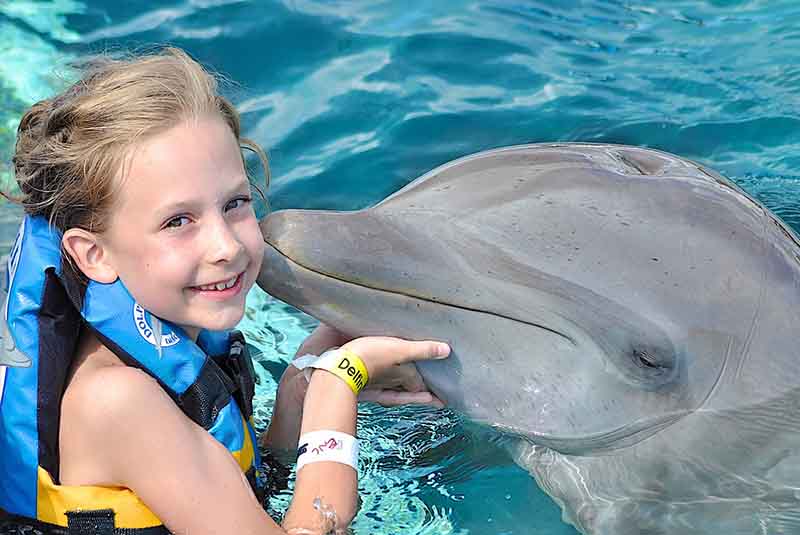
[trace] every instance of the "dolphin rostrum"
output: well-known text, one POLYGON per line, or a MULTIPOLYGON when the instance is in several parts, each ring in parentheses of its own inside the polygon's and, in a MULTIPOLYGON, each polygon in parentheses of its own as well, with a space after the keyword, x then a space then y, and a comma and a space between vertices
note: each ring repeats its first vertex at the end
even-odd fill
POLYGON ((429 388, 451 407, 517 438, 512 454, 562 507, 564 519, 589 534, 678 533, 800 533, 800 361, 797 351, 800 328, 800 246, 794 233, 772 213, 723 177, 695 163, 658 151, 623 146, 562 143, 510 147, 467 156, 431 171, 370 209, 351 212, 285 210, 273 213, 261 224, 267 248, 259 283, 267 292, 348 333, 448 340, 454 350, 448 359, 417 364, 429 388))

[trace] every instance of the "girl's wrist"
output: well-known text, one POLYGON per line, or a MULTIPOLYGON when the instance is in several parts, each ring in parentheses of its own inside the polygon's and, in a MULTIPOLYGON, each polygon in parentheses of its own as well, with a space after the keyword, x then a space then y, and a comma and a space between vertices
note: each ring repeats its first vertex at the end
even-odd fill
POLYGON ((345 432, 351 434, 355 434, 355 422, 357 398, 348 384, 332 373, 325 370, 315 369, 312 373, 303 407, 303 417, 301 433, 323 429, 345 432))
POLYGON ((342 399, 342 401, 355 400, 356 396, 350 386, 344 380, 328 370, 322 369, 310 369, 311 378, 307 381, 306 392, 307 395, 313 388, 316 393, 320 391, 328 395, 333 399, 342 399))

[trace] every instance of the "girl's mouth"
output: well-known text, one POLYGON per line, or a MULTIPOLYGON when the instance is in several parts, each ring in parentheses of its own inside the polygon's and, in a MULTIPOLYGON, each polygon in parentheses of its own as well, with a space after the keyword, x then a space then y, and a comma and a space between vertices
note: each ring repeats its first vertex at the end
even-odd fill
POLYGON ((231 278, 216 283, 190 287, 193 292, 214 299, 223 300, 235 296, 241 291, 244 272, 231 278))

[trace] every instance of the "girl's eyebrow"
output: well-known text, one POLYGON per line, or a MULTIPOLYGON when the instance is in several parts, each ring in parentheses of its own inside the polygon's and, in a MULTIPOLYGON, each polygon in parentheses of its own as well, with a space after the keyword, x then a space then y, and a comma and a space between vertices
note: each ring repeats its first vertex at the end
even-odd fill
MULTIPOLYGON (((184 200, 165 205, 157 208, 156 212, 160 217, 168 217, 171 215, 182 212, 189 211, 200 203, 196 201, 190 200, 184 200)), ((249 180, 245 177, 234 187, 229 189, 224 195, 225 199, 239 193, 243 190, 247 190, 249 193, 250 187, 249 180)))
POLYGON ((230 189, 227 193, 226 197, 229 197, 244 190, 250 191, 250 184, 248 179, 249 178, 245 177, 238 182, 236 186, 230 189))

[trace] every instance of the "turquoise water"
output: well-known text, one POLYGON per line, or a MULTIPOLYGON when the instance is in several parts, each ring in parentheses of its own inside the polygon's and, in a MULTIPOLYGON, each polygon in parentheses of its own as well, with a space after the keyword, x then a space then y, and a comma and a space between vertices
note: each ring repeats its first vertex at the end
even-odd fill
MULTIPOLYGON (((654 147, 699 161, 731 177, 800 231, 800 4, 794 0, 634 1, 600 0, 537 2, 443 0, 415 3, 369 0, 287 0, 283 2, 218 0, 111 2, 0 0, 0 173, 7 181, 15 125, 24 107, 52 92, 72 77, 66 63, 86 53, 162 43, 177 44, 236 82, 225 90, 242 110, 245 132, 269 150, 274 178, 270 199, 275 207, 356 208, 370 205, 430 168, 467 153, 509 144, 561 140, 603 141, 654 147)), ((525 472, 513 465, 494 440, 479 434, 450 412, 424 409, 387 410, 369 406, 360 420, 360 435, 366 439, 362 463, 362 509, 354 525, 355 533, 412 534, 567 534, 575 531, 560 521, 560 511, 525 472)), ((314 320, 254 289, 242 327, 260 352, 259 421, 263 426, 270 414, 277 378, 314 320)), ((17 213, 7 206, 0 208, 0 242, 7 243, 17 213)), ((276 513, 286 507, 288 492, 272 503, 276 513)))

